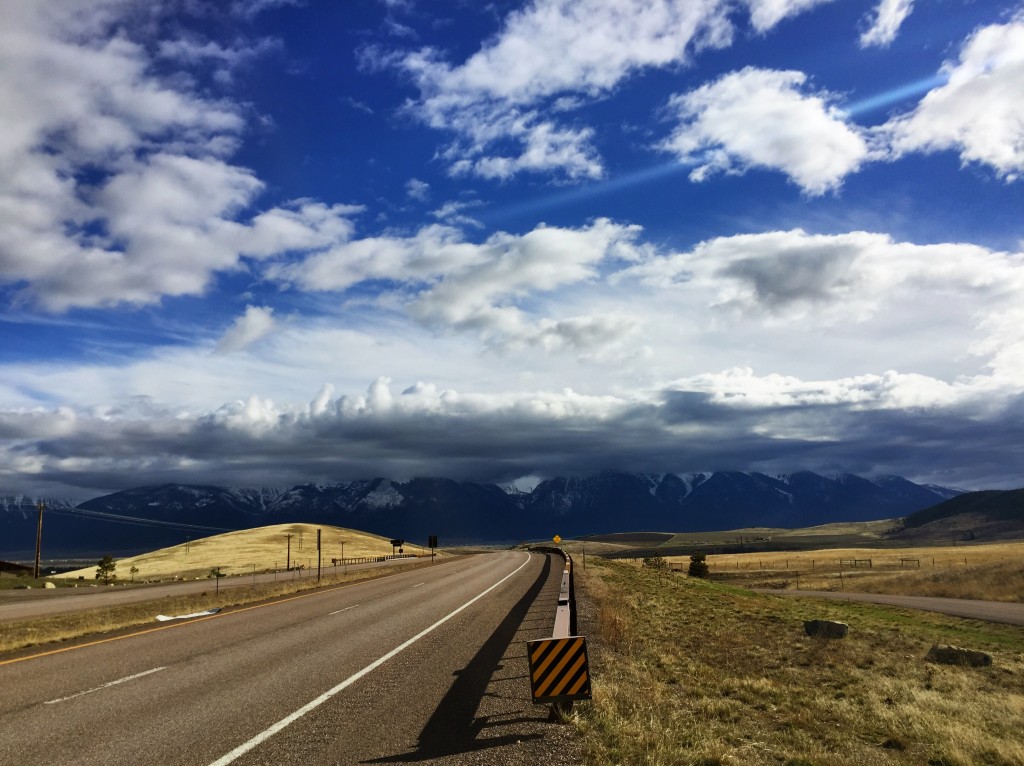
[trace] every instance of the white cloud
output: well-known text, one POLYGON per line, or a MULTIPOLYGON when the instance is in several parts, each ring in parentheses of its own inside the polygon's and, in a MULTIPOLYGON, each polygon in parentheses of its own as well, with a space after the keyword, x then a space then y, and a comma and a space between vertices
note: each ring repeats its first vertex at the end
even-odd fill
POLYGON ((618 282, 636 278, 650 286, 698 298, 736 333, 742 328, 773 338, 793 332, 821 346, 820 353, 827 353, 828 338, 820 333, 838 333, 849 340, 862 335, 866 342, 873 337, 878 354, 891 343, 907 360, 920 341, 913 340, 916 333, 933 333, 945 350, 931 349, 932 356, 965 359, 970 355, 987 357, 991 373, 1009 380, 1019 373, 1024 335, 1003 319, 1024 303, 1024 255, 999 252, 968 244, 919 245, 894 241, 887 235, 863 232, 834 235, 814 235, 795 230, 717 238, 701 243, 689 252, 651 259, 617 274, 613 279, 618 282))
MULTIPOLYGON (((603 174, 603 167, 589 143, 594 131, 587 129, 561 129, 549 122, 536 120, 534 114, 527 118, 515 120, 506 137, 518 139, 522 144, 522 152, 517 156, 502 156, 486 155, 475 160, 461 159, 452 163, 451 172, 452 176, 475 175, 487 179, 506 180, 524 171, 538 172, 559 171, 573 179, 584 178, 600 178, 603 174)), ((457 156, 458 151, 449 150, 446 154, 450 157, 457 156)), ((475 132, 475 127, 469 125, 469 132, 475 132)))
POLYGON ((752 168, 765 168, 783 171, 809 195, 820 195, 838 187, 846 175, 857 170, 870 154, 868 143, 856 128, 846 121, 842 112, 832 104, 831 94, 807 92, 805 74, 793 71, 773 71, 747 67, 689 92, 672 97, 669 107, 678 114, 680 123, 659 148, 674 154, 682 163, 696 166, 689 177, 698 182, 717 172, 743 173, 752 168))
POLYGON ((1016 180, 1024 167, 1024 20, 1019 18, 1009 23, 983 27, 970 36, 963 46, 958 61, 949 61, 941 68, 948 82, 928 93, 911 113, 892 120, 884 128, 896 156, 909 152, 958 151, 963 163, 976 162, 988 165, 1007 181, 1016 180))
MULTIPOLYGON (((0 283, 18 285, 24 298, 53 311, 128 303, 153 303, 165 295, 201 294, 216 272, 238 268, 244 254, 264 257, 288 250, 325 245, 349 230, 345 218, 356 209, 302 201, 243 220, 264 185, 251 171, 227 163, 244 127, 241 108, 228 102, 209 99, 190 89, 190 79, 157 77, 146 47, 127 38, 117 14, 126 8, 115 3, 80 4, 71 13, 61 4, 43 2, 11 6, 0 33, 0 98, 6 106, 0 120, 0 283), (280 249, 272 252, 266 245, 272 240, 280 249)), ((174 50, 179 57, 200 44, 192 41, 174 50)), ((230 51, 205 50, 206 54, 233 58, 230 51)))
POLYGON ((910 14, 913 8, 914 0, 879 0, 870 27, 862 33, 859 40, 861 47, 877 46, 886 47, 894 41, 902 24, 910 14))
POLYGON ((481 259, 483 255, 477 246, 464 242, 462 232, 450 226, 432 225, 423 228, 411 237, 381 235, 352 240, 314 254, 297 263, 271 264, 266 271, 267 277, 311 291, 342 291, 367 280, 387 280, 414 285, 439 278, 442 274, 461 270, 481 259))
MULTIPOLYGON (((534 323, 518 304, 565 287, 583 284, 600 278, 602 268, 614 268, 641 258, 645 248, 635 245, 641 229, 601 219, 578 229, 541 226, 521 236, 498 232, 478 244, 464 241, 462 232, 449 226, 436 225, 425 227, 411 237, 372 237, 349 242, 310 256, 300 263, 271 265, 267 276, 308 290, 342 291, 368 280, 388 280, 396 284, 390 300, 399 300, 417 320, 431 326, 475 331, 490 344, 528 344, 551 350, 565 348, 576 349, 618 339, 636 329, 633 319, 563 316, 534 323)), ((451 204, 439 213, 456 214, 461 205, 451 204)))
POLYGON ((768 31, 784 20, 822 4, 833 1, 831 0, 744 0, 750 11, 752 25, 757 31, 762 32, 768 31))
POLYGON ((220 354, 227 354, 246 349, 254 343, 265 337, 275 329, 276 321, 273 316, 273 310, 267 307, 261 307, 249 305, 242 316, 238 317, 217 343, 215 353, 220 354))
POLYGON ((406 194, 412 199, 423 202, 430 198, 430 184, 415 178, 406 181, 406 194))
POLYGON ((589 226, 578 229, 540 227, 520 236, 497 233, 478 246, 478 257, 467 262, 467 268, 449 271, 431 287, 419 295, 412 305, 413 314, 422 320, 450 326, 514 333, 520 332, 522 319, 516 300, 527 295, 553 291, 560 287, 598 279, 600 264, 618 260, 634 260, 637 256, 633 241, 639 234, 639 228, 619 225, 601 218, 589 226))

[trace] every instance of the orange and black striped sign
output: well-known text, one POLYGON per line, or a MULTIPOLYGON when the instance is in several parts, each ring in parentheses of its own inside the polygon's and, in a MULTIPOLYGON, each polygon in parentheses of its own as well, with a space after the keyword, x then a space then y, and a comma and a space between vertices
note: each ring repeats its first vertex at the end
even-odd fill
POLYGON ((585 636, 543 639, 528 642, 527 648, 533 701, 537 703, 586 699, 591 699, 591 693, 585 636))

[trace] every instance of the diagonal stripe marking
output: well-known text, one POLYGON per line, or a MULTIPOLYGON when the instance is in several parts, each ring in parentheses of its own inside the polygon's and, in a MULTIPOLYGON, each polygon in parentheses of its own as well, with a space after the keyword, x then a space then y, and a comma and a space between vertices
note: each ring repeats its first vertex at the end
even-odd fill
POLYGON ((543 675, 546 669, 561 651, 568 641, 568 639, 561 639, 551 644, 552 647, 539 666, 535 668, 533 675, 535 681, 539 680, 543 675))
POLYGON ((560 695, 566 686, 577 673, 585 661, 585 655, 580 654, 577 658, 574 664, 568 672, 563 675, 556 687, 552 690, 551 695, 556 696, 560 695))
POLYGON ((575 654, 577 649, 581 642, 576 642, 576 646, 571 648, 561 658, 557 664, 550 672, 548 677, 541 685, 538 689, 538 696, 543 693, 554 681, 556 681, 565 665, 572 659, 575 654))

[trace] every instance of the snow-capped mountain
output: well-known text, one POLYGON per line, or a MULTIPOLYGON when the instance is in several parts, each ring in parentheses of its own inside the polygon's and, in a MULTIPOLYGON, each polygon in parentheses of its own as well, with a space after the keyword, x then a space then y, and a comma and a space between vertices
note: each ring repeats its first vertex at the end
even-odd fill
MULTIPOLYGON (((636 530, 693 531, 757 526, 800 527, 836 521, 857 521, 904 516, 960 494, 958 489, 919 485, 894 475, 870 479, 846 473, 828 477, 805 471, 780 476, 735 472, 647 474, 606 471, 586 477, 559 477, 541 481, 528 492, 509 487, 432 478, 397 481, 381 478, 334 484, 309 484, 288 488, 224 488, 212 486, 167 485, 131 489, 90 500, 73 508, 53 502, 44 524, 47 556, 120 554, 184 542, 224 530, 298 521, 339 525, 419 542, 434 533, 446 544, 471 541, 508 541, 636 530)), ((35 548, 35 500, 0 498, 0 558, 27 558, 35 548)))

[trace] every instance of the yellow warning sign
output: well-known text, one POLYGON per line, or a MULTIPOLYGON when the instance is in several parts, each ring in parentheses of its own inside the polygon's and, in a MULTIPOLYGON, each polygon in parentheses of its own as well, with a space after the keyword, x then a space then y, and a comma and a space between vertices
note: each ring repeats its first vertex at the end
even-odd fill
POLYGON ((557 534, 553 537, 553 541, 557 544, 560 543, 562 538, 558 535, 557 534))
POLYGON ((573 636, 559 639, 551 638, 527 642, 527 649, 533 701, 537 703, 587 699, 591 699, 591 693, 585 636, 573 636))

